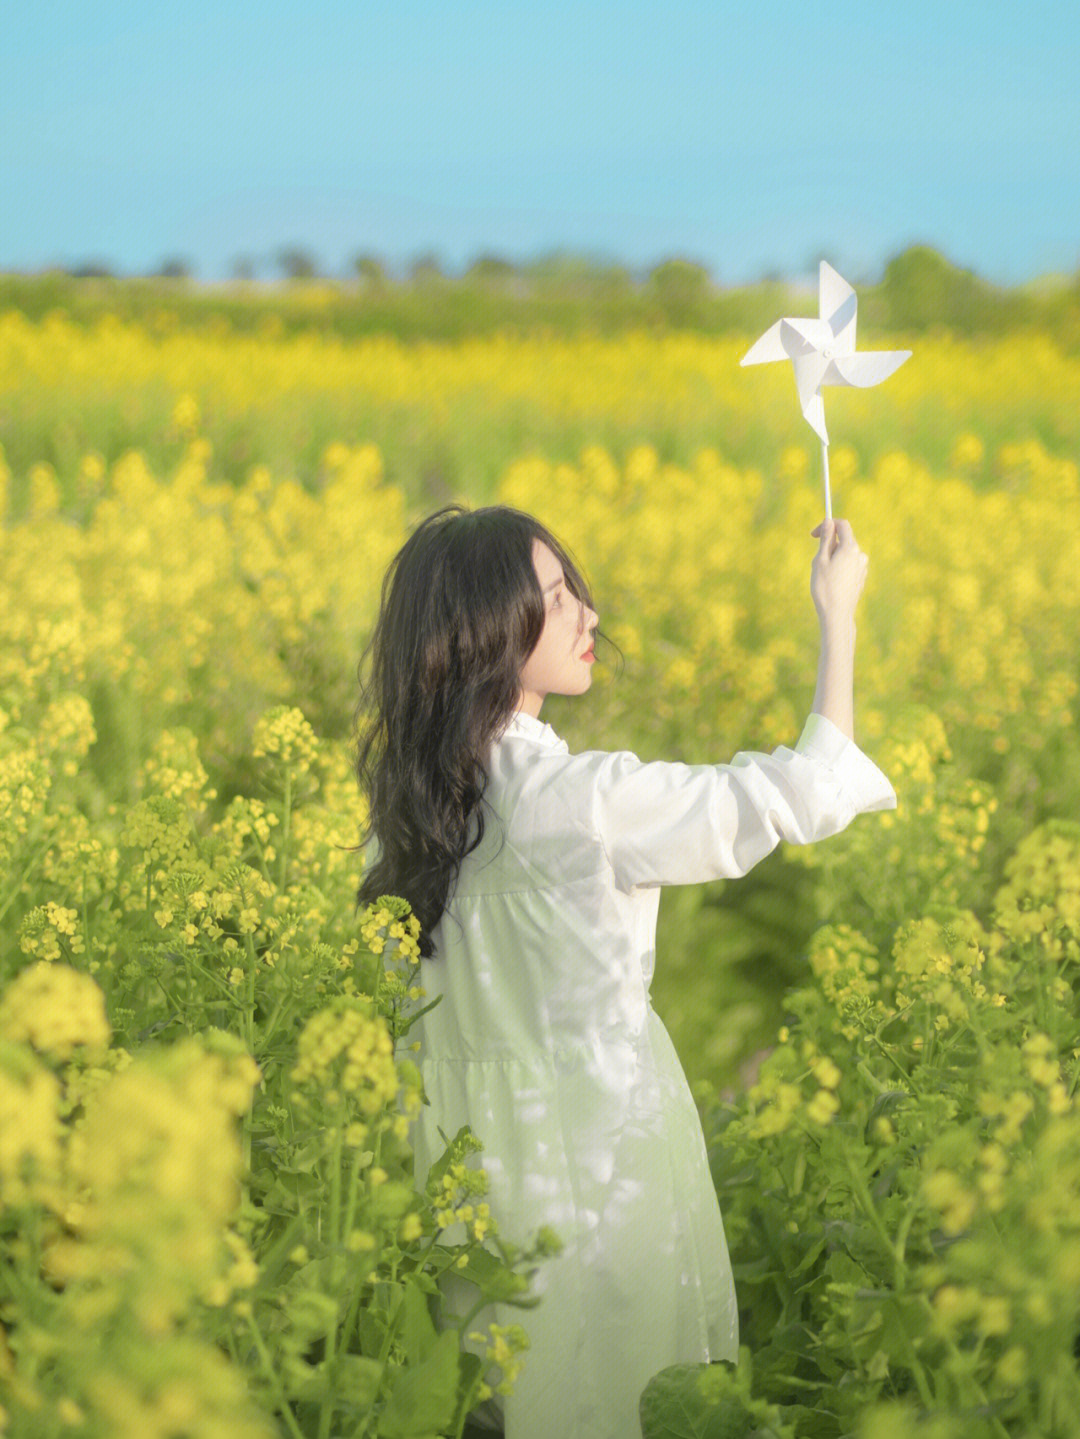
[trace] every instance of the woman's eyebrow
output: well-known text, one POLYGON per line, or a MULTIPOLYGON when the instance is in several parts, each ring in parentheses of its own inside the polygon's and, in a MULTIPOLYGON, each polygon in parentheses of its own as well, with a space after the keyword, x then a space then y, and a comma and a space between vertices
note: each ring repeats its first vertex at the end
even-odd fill
POLYGON ((550 592, 555 589, 564 582, 563 577, 560 577, 544 588, 543 593, 545 594, 550 592))

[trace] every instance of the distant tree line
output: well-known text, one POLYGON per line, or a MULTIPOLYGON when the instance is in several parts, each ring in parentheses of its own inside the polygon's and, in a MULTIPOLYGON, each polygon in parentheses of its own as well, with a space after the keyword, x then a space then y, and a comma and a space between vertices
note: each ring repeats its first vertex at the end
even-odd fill
MULTIPOLYGON (((192 270, 180 257, 168 257, 151 277, 117 277, 101 262, 37 275, 0 275, 0 305, 34 315, 59 307, 76 317, 98 314, 104 306, 131 318, 160 311, 163 303, 179 322, 196 324, 215 314, 242 328, 259 324, 272 309, 287 328, 319 328, 347 335, 385 331, 408 337, 450 338, 497 329, 617 332, 631 328, 692 329, 708 333, 749 332, 767 325, 779 313, 813 313, 813 303, 774 274, 750 286, 722 287, 702 263, 671 257, 636 275, 620 264, 560 251, 520 264, 494 254, 481 254, 459 275, 446 274, 436 254, 419 255, 402 275, 395 275, 378 256, 362 252, 351 260, 347 279, 326 276, 309 250, 295 244, 279 249, 272 262, 285 287, 254 283, 259 266, 249 256, 236 259, 231 284, 204 286, 193 282, 192 270), (305 301, 312 285, 319 286, 319 304, 305 301)), ((895 331, 920 331, 938 327, 969 335, 1000 333, 1030 326, 1052 334, 1069 350, 1080 350, 1080 274, 1042 285, 1001 288, 954 264, 929 246, 912 246, 888 261, 878 284, 859 284, 860 326, 895 331)))

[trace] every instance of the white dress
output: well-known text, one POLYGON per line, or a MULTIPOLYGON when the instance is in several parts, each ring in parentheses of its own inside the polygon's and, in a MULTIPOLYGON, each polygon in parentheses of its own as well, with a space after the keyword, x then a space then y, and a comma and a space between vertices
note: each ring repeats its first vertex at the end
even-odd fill
MULTIPOLYGON (((448 1138, 467 1122, 485 1147, 469 1162, 488 1171, 492 1214, 505 1238, 524 1244, 546 1223, 566 1242, 562 1255, 541 1261, 532 1286, 544 1298, 534 1310, 498 1304, 481 1309, 468 1330, 520 1322, 532 1341, 511 1397, 494 1396, 472 1420, 504 1422, 507 1439, 630 1439, 640 1434, 637 1401, 649 1378, 669 1364, 738 1358, 738 1311, 727 1246, 697 1107, 666 1028, 650 1004, 660 887, 744 875, 782 840, 801 845, 836 834, 860 812, 896 807, 889 779, 831 721, 812 713, 795 750, 738 754, 730 764, 644 763, 630 751, 572 753, 547 723, 519 712, 491 747, 485 839, 463 862, 450 905, 431 935, 437 951, 420 969, 427 999, 443 998, 410 1032, 422 1042, 417 1056, 429 1101, 412 1128, 416 1185, 420 1190, 448 1138)), ((463 1315, 480 1297, 476 1287, 452 1273, 446 1280, 447 1309, 463 1315)), ((445 1243, 466 1242, 465 1225, 458 1221, 444 1232, 445 1243)))

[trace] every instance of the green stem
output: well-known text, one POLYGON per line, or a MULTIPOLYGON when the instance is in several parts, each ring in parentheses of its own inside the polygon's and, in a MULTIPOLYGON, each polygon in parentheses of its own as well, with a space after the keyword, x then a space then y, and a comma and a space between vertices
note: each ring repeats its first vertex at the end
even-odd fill
POLYGON ((87 899, 86 871, 82 875, 81 887, 82 909, 82 920, 84 932, 86 951, 86 961, 88 965, 94 960, 93 947, 93 935, 87 899))
POLYGON ((912 1093, 917 1097, 921 1097, 920 1093, 903 1067, 889 1051, 888 1049, 876 1035, 871 1035, 870 1037, 884 1056, 898 1071, 907 1085, 911 1088, 912 1093))
POLYGON ((288 851, 291 823, 292 791, 292 779, 291 770, 286 770, 285 783, 280 869, 279 889, 283 894, 286 889, 288 870, 288 851))
POLYGON ((4 918, 8 910, 18 897, 25 881, 33 871, 38 862, 50 847, 51 841, 46 841, 32 856, 27 866, 19 877, 0 910, 0 921, 4 918))
POLYGON ((365 1280, 356 1284, 354 1294, 348 1309, 345 1322, 341 1330, 341 1339, 343 1350, 347 1345, 351 1334, 357 1323, 359 1307, 362 1301, 365 1280))
POLYGON ((877 1078, 874 1074, 865 1058, 859 1060, 856 1066, 857 1070, 870 1085, 879 1095, 888 1092, 889 1086, 877 1078))
POLYGON ((471 1411, 478 1394, 479 1386, 484 1380, 485 1369, 481 1367, 477 1372, 462 1401, 461 1419, 455 1434, 455 1439, 461 1439, 467 1414, 471 1411))
POLYGON ((254 1019, 255 991, 255 977, 258 961, 251 933, 245 933, 246 948, 249 956, 250 966, 245 987, 247 1000, 244 1011, 244 1021, 247 1047, 250 1054, 255 1048, 254 1019))
POLYGON ((460 1331, 463 1337, 466 1337, 468 1326, 473 1322, 475 1318, 484 1308, 489 1306, 490 1302, 487 1298, 482 1295, 464 1317, 460 1326, 460 1331))
POLYGON ((351 1234, 357 1196, 361 1156, 362 1152, 359 1145, 354 1151, 350 1172, 346 1205, 346 1215, 344 1229, 346 1235, 351 1234))
POLYGON ((383 973, 383 961, 382 954, 376 955, 375 979, 372 998, 374 1009, 378 1012, 378 1000, 381 980, 383 973))
MULTIPOLYGON (((484 1376, 488 1372, 482 1363, 462 1400, 461 1420, 456 1431, 456 1439, 461 1439, 465 1418, 474 1406, 481 1383, 485 1382, 484 1376)), ((464 1317, 460 1325, 460 1334, 463 1341, 467 1336, 469 1327, 478 1313, 490 1302, 482 1296, 464 1317)))
POLYGON ((844 1149, 845 1158, 857 1197, 863 1210, 882 1242, 893 1264, 894 1274, 894 1285, 898 1290, 903 1287, 904 1275, 903 1265, 893 1240, 886 1229, 866 1183, 865 1176, 855 1162, 850 1152, 844 1149))
MULTIPOLYGON (((396 1292, 396 1305, 393 1312, 389 1317, 387 1328, 377 1361, 381 1367, 376 1393, 381 1390, 384 1379, 391 1346, 401 1319, 404 1314, 403 1290, 399 1288, 396 1292)), ((365 1439, 375 1411, 370 1410, 363 1423, 356 1433, 355 1439, 365 1439)), ((329 1439, 328 1433, 325 1437, 320 1432, 320 1439, 329 1439)))
MULTIPOLYGON (((957 1362, 959 1371, 962 1372, 964 1365, 964 1357, 954 1341, 949 1335, 945 1334, 941 1336, 952 1358, 957 1362)), ((989 1408, 989 1401, 987 1395, 973 1375, 969 1377, 973 1398, 978 1405, 989 1408)), ((1009 1432, 995 1415, 988 1415, 991 1425, 1000 1439, 1010 1439, 1009 1432)), ((934 1314, 928 1297, 924 1293, 918 1296, 925 1308, 929 1317, 933 1320, 934 1314)))
POLYGON ((329 1224, 329 1232, 325 1241, 330 1247, 343 1242, 344 1237, 339 1232, 341 1197, 341 1167, 342 1133, 339 1121, 335 1126, 333 1147, 331 1153, 331 1186, 329 1224))
MULTIPOLYGON (((894 1288, 898 1295, 904 1288, 905 1275, 903 1262, 892 1239, 888 1233, 870 1193, 864 1175, 854 1162, 850 1153, 845 1149, 845 1157, 855 1191, 861 1207, 882 1241, 893 1262, 894 1272, 894 1288)), ((916 1354, 912 1340, 905 1326, 897 1303, 895 1316, 897 1325, 907 1344, 909 1365, 924 1406, 929 1410, 934 1404, 934 1396, 925 1371, 916 1354)))
POLYGON ((204 967, 191 958, 189 962, 192 969, 218 989, 219 993, 227 995, 232 994, 232 988, 220 975, 204 967))
MULTIPOLYGON (((344 1324, 340 1330, 336 1327, 327 1338, 326 1347, 326 1358, 329 1363, 336 1351, 339 1334, 343 1349, 346 1344, 358 1309, 362 1286, 358 1282, 353 1298, 347 1311, 344 1324)), ((360 1166, 361 1150, 358 1146, 354 1151, 350 1171, 345 1213, 344 1235, 347 1236, 351 1233, 356 1204, 360 1166)), ((340 1172, 340 1158, 336 1158, 335 1173, 340 1172)), ((333 1229, 331 1242, 336 1242, 336 1229, 333 1229)))
POLYGON ((272 1363, 253 1315, 247 1315, 248 1323, 268 1381, 277 1398, 280 1412, 295 1439, 305 1439, 293 1413, 289 1401, 273 1368, 272 1363))
POLYGON ((906 1213, 899 1227, 896 1243, 896 1251, 898 1260, 902 1265, 905 1260, 906 1242, 916 1214, 915 1208, 911 1207, 906 1213))
POLYGON ((261 1038, 264 1051, 268 1047, 268 1043, 274 1033, 283 1008, 289 997, 287 993, 282 993, 279 997, 274 1009, 267 1023, 263 1026, 261 1038))

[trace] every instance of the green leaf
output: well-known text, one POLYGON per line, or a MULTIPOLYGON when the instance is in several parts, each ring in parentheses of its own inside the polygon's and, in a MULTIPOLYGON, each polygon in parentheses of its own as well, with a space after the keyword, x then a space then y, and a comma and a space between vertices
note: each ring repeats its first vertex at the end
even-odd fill
POLYGON ((330 1333, 338 1321, 340 1304, 338 1300, 315 1290, 301 1288, 291 1292, 287 1300, 286 1315, 290 1330, 300 1339, 320 1337, 330 1333))
POLYGON ((400 1033, 403 1038, 417 1020, 441 1003, 444 996, 440 995, 422 1008, 410 1013, 408 1017, 402 1019, 400 1033))
POLYGON ((415 1283, 408 1283, 405 1288, 403 1303, 404 1313, 400 1332, 409 1363, 414 1364, 424 1360, 436 1341, 437 1333, 429 1311, 426 1296, 415 1283))
POLYGON ((335 1357, 330 1370, 332 1391, 336 1397, 356 1406, 362 1411, 370 1408, 377 1398, 383 1367, 377 1360, 345 1352, 335 1357))
POLYGON ((320 1133, 309 1138, 296 1147, 286 1160, 278 1165, 278 1168, 287 1173, 301 1174, 311 1172, 326 1151, 326 1141, 320 1133))
POLYGON ((331 1397, 332 1393, 329 1381, 323 1366, 313 1366, 296 1356, 284 1351, 279 1359, 286 1393, 291 1399, 315 1403, 331 1397))
POLYGON ((798 1321, 781 1327, 774 1331, 771 1340, 772 1347, 778 1351, 799 1354, 809 1354, 816 1346, 816 1336, 808 1326, 798 1321))
POLYGON ((890 1090, 878 1095, 872 1107, 865 1126, 863 1138, 866 1145, 872 1145, 874 1141, 874 1126, 878 1117, 888 1117, 904 1102, 912 1097, 905 1091, 895 1090, 890 1090))
POLYGON ((455 1268, 455 1273, 475 1284, 486 1299, 516 1302, 528 1287, 528 1282, 524 1277, 507 1268, 501 1259, 485 1248, 477 1248, 468 1253, 466 1265, 459 1269, 455 1268))
POLYGON ((409 1276, 409 1283, 416 1286, 425 1293, 431 1295, 437 1295, 439 1291, 437 1282, 434 1276, 425 1270, 416 1269, 409 1276))
POLYGON ((380 1353, 386 1335, 387 1325, 384 1312, 370 1305, 365 1305, 361 1310, 358 1321, 358 1330, 361 1348, 366 1355, 376 1355, 380 1353))
POLYGON ((456 1330, 447 1330, 438 1337, 425 1359, 398 1372, 388 1402, 379 1419, 377 1432, 380 1439, 424 1439, 448 1429, 455 1413, 459 1375, 459 1340, 456 1330))
POLYGON ((346 1285, 352 1281, 356 1264, 355 1258, 340 1252, 326 1254, 299 1267, 284 1284, 283 1289, 288 1295, 298 1291, 316 1291, 325 1296, 341 1295, 346 1285))
POLYGON ((423 1082, 421 1073, 414 1061, 404 1058, 397 1061, 397 1068, 400 1076, 411 1086, 423 1092, 423 1082))
POLYGON ((703 1394, 700 1383, 701 1376, 710 1374, 711 1366, 707 1364, 679 1364, 663 1369, 649 1381, 641 1395, 639 1409, 643 1439, 745 1439, 753 1425, 752 1416, 737 1396, 723 1393, 714 1399, 703 1394))
MULTIPOLYGON (((464 1161, 469 1153, 477 1152, 483 1147, 473 1134, 470 1126, 467 1124, 460 1127, 453 1139, 447 1141, 447 1146, 442 1155, 432 1163, 429 1172, 424 1181, 426 1185, 437 1184, 456 1161, 464 1161)), ((440 1128, 439 1132, 445 1141, 446 1137, 440 1128)), ((417 1175, 418 1180, 422 1177, 417 1175)))
POLYGON ((795 1268, 789 1272, 793 1275, 802 1273, 813 1265, 825 1248, 826 1241, 823 1233, 820 1238, 813 1241, 795 1268))
POLYGON ((323 1197, 325 1187, 316 1175, 292 1175, 287 1181, 278 1175, 267 1188, 261 1206, 269 1213, 293 1216, 311 1207, 311 1201, 315 1199, 316 1205, 323 1197))

